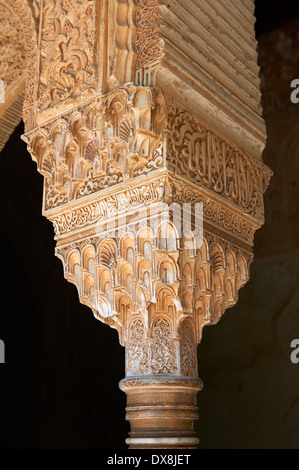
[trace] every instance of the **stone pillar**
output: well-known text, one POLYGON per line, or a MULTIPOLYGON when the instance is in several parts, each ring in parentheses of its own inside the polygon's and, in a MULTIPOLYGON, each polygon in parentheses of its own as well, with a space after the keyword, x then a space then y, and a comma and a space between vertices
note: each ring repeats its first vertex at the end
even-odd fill
POLYGON ((35 85, 24 109, 26 132, 23 138, 44 179, 43 214, 54 224, 57 256, 62 260, 66 279, 77 286, 80 301, 91 308, 96 318, 118 330, 120 342, 126 349, 126 377, 119 386, 127 395, 127 418, 131 424, 131 433, 128 443, 132 448, 194 448, 199 443, 192 426, 197 416, 196 396, 203 383, 198 379, 196 350, 204 326, 216 324, 226 309, 237 302, 239 288, 247 282, 252 253, 254 232, 263 224, 263 193, 269 181, 270 171, 263 163, 261 157, 265 142, 265 128, 261 113, 256 47, 254 32, 254 0, 233 0, 229 5, 211 0, 177 2, 173 0, 106 0, 65 2, 63 6, 53 0, 42 0, 39 16, 39 34, 35 85))
POLYGON ((194 431, 194 421, 198 419, 197 396, 203 385, 197 374, 197 348, 192 317, 184 314, 177 318, 169 308, 172 304, 170 297, 170 303, 164 307, 162 312, 146 312, 146 316, 137 314, 129 323, 126 343, 126 378, 120 382, 120 387, 127 395, 126 419, 130 421, 131 427, 130 437, 127 441, 131 448, 197 448, 199 440, 194 431))
POLYGON ((126 419, 130 421, 131 427, 130 437, 126 441, 132 449, 144 448, 155 449, 197 449, 199 440, 194 429, 194 421, 198 420, 197 394, 202 388, 202 381, 197 378, 187 378, 171 376, 162 376, 150 375, 146 377, 126 378, 120 382, 120 387, 127 395, 126 419))

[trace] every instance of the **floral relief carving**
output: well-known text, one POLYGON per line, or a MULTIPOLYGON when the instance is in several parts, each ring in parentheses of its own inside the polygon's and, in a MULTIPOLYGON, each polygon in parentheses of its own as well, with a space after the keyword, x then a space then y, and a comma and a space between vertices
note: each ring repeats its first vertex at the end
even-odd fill
POLYGON ((184 320, 180 327, 180 338, 181 342, 180 351, 180 357, 181 375, 188 377, 195 377, 197 373, 197 349, 194 335, 191 320, 184 320))
POLYGON ((0 62, 1 78, 4 82, 7 88, 17 80, 26 70, 26 60, 25 39, 23 35, 22 28, 16 16, 7 7, 0 3, 0 62))
POLYGON ((153 339, 145 339, 145 330, 144 325, 141 319, 137 319, 132 322, 129 329, 129 340, 126 344, 127 364, 127 375, 145 374, 175 373, 177 370, 176 350, 174 344, 169 321, 165 317, 160 317, 155 320, 153 327, 153 339))
POLYGON ((171 327, 168 319, 161 317, 156 319, 153 326, 153 340, 151 346, 151 367, 152 373, 156 374, 163 373, 174 373, 177 369, 176 351, 172 337, 171 331, 171 327))
POLYGON ((79 96, 86 90, 95 89, 94 51, 95 43, 95 26, 94 1, 80 0, 56 2, 55 0, 50 0, 44 5, 42 23, 42 32, 40 46, 40 67, 38 97, 38 109, 42 110, 68 98, 79 96))
POLYGON ((28 4, 32 11, 32 15, 36 25, 36 29, 38 33, 40 14, 41 4, 42 0, 27 0, 28 4))
POLYGON ((136 71, 136 80, 139 85, 154 85, 155 72, 163 55, 164 42, 159 35, 158 24, 160 18, 159 11, 159 0, 137 0, 137 4, 138 8, 137 13, 137 34, 136 47, 138 55, 136 71))
POLYGON ((132 321, 129 328, 129 339, 126 344, 127 364, 127 375, 133 375, 137 373, 142 373, 147 371, 149 367, 148 347, 148 343, 145 338, 145 328, 142 320, 139 318, 132 321))

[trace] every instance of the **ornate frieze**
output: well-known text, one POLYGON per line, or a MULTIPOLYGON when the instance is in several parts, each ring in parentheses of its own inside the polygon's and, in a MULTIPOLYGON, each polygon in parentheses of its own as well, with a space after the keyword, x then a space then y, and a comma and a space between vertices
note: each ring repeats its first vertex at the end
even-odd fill
POLYGON ((215 200, 199 189, 184 183, 181 179, 166 175, 152 178, 146 182, 136 183, 129 189, 121 190, 102 196, 100 200, 94 197, 92 201, 80 204, 75 207, 59 208, 45 212, 53 224, 57 241, 62 236, 70 235, 74 231, 94 227, 94 231, 100 231, 109 218, 116 223, 118 218, 122 217, 132 210, 144 208, 148 204, 153 204, 159 202, 166 203, 178 203, 181 207, 185 204, 190 204, 192 208, 196 204, 203 204, 203 226, 208 230, 208 222, 221 231, 228 236, 236 237, 235 243, 246 243, 248 251, 253 244, 254 234, 259 225, 255 220, 247 217, 240 211, 239 213, 215 200))
POLYGON ((249 245, 253 245, 254 234, 259 226, 259 222, 246 216, 241 210, 237 211, 230 206, 222 203, 216 198, 204 191, 202 191, 197 187, 188 183, 181 178, 171 175, 170 180, 171 196, 173 201, 181 205, 187 202, 193 204, 199 203, 203 204, 203 215, 204 223, 209 222, 218 228, 227 232, 240 239, 249 245))
MULTIPOLYGON (((163 201, 164 188, 163 185, 165 179, 159 179, 146 184, 137 185, 131 189, 127 189, 124 191, 113 193, 100 199, 80 206, 75 209, 71 209, 66 211, 62 211, 59 215, 48 215, 52 221, 57 239, 62 235, 72 233, 70 232, 97 224, 114 217, 115 222, 130 210, 144 207, 147 204, 153 204, 156 202, 163 201)), ((102 226, 99 224, 98 229, 102 226)))
POLYGON ((170 171, 181 176, 222 196, 240 207, 242 211, 262 221, 264 217, 263 202, 263 193, 268 184, 270 173, 261 160, 252 157, 244 152, 239 148, 234 147, 198 121, 196 117, 170 100, 167 104, 167 165, 170 171))

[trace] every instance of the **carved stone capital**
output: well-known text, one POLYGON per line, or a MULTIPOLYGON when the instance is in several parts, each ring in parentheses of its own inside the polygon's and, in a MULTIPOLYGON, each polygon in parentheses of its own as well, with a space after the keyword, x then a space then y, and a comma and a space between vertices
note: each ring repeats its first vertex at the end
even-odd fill
POLYGON ((129 443, 132 447, 195 447, 198 443, 192 424, 197 417, 196 396, 202 385, 197 376, 197 344, 201 341, 203 326, 217 324, 226 309, 236 304, 239 289, 248 281, 255 232, 264 222, 263 195, 272 174, 260 159, 265 143, 265 127, 261 116, 259 84, 253 25, 253 1, 235 3, 226 9, 223 2, 200 1, 114 0, 60 2, 45 0, 41 9, 35 89, 35 105, 24 139, 40 173, 44 176, 43 214, 53 222, 57 244, 55 253, 63 262, 65 277, 77 287, 80 301, 91 308, 96 318, 118 330, 120 341, 126 350, 126 379, 119 385, 128 395, 127 415, 133 427, 129 443))
MULTIPOLYGON (((217 324, 225 310, 236 303, 239 289, 248 281, 254 233, 263 221, 263 194, 268 178, 268 170, 261 162, 232 146, 202 125, 194 115, 172 104, 166 106, 169 97, 155 88, 127 85, 89 100, 81 107, 26 134, 29 150, 44 178, 43 214, 53 222, 57 242, 56 255, 62 260, 66 279, 76 285, 81 302, 91 308, 96 318, 118 330, 121 344, 126 347, 126 377, 159 377, 167 374, 175 384, 175 392, 165 391, 165 398, 176 396, 167 406, 174 410, 181 393, 176 380, 197 377, 197 344, 201 341, 203 326, 217 324)), ((153 439, 151 432, 142 437, 132 424, 131 446, 178 445, 179 431, 171 428, 172 439, 153 439)), ((189 430, 181 442, 182 447, 196 445, 197 440, 190 430, 195 417, 195 405, 190 408, 188 400, 194 402, 198 389, 194 388, 185 404, 186 415, 180 422, 188 422, 189 430)), ((137 396, 144 394, 151 405, 140 404, 144 409, 142 421, 147 423, 147 406, 152 406, 157 397, 156 384, 145 394, 143 381, 137 396)), ((136 393, 128 387, 128 400, 134 403, 126 415, 131 422, 135 422, 136 393)), ((152 416, 152 423, 159 419, 160 404, 152 416)), ((172 418, 163 414, 165 423, 172 418)))

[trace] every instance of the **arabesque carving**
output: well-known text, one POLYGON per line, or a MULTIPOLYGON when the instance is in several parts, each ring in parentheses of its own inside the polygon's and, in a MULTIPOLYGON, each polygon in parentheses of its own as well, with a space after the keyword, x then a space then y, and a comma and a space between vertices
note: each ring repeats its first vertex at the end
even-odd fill
MULTIPOLYGON (((17 22, 16 29, 14 29, 14 43, 21 35, 23 39, 21 41, 24 45, 26 60, 23 72, 27 73, 26 88, 26 92, 23 110, 23 119, 25 123, 26 129, 32 128, 34 125, 34 106, 36 102, 36 90, 35 86, 37 81, 36 69, 37 53, 37 38, 34 18, 30 7, 26 0, 6 0, 4 6, 11 14, 11 22, 15 17, 17 22)), ((10 65, 16 66, 17 65, 11 60, 10 65)), ((17 66, 20 67, 23 62, 17 66)))
POLYGON ((0 0, 0 22, 1 26, 0 35, 0 87, 4 92, 0 104, 0 150, 4 147, 15 127, 19 124, 23 117, 27 128, 33 125, 34 118, 32 113, 35 95, 35 91, 33 87, 36 72, 35 65, 37 46, 35 25, 32 11, 30 7, 31 1, 23 0, 0 0), (24 98, 26 88, 27 92, 24 98))
POLYGON ((17 17, 4 5, 0 2, 0 68, 1 74, 0 78, 4 81, 6 89, 20 78, 26 72, 25 55, 25 40, 23 35, 22 28, 18 21, 17 17))
POLYGON ((196 377, 197 369, 197 360, 195 334, 194 336, 193 327, 191 321, 187 319, 183 321, 180 328, 181 348, 181 362, 182 376, 191 377, 196 377))
POLYGON ((91 307, 96 317, 119 331, 121 344, 127 344, 128 370, 135 370, 138 362, 138 373, 159 373, 168 367, 175 374, 177 360, 173 340, 181 337, 186 349, 191 350, 190 344, 186 344, 186 331, 192 323, 196 335, 192 341, 200 342, 204 325, 217 323, 226 309, 234 305, 238 297, 238 290, 248 281, 248 266, 252 259, 251 253, 233 246, 229 242, 225 243, 214 235, 204 238, 201 246, 197 249, 195 240, 185 242, 187 247, 182 246, 183 254, 179 255, 178 242, 173 225, 169 222, 161 222, 158 216, 155 236, 150 227, 141 224, 135 236, 133 228, 119 227, 119 236, 116 232, 113 238, 102 238, 100 232, 94 236, 78 242, 57 247, 56 254, 63 260, 66 278, 77 286, 81 302, 91 307), (163 229, 169 233, 168 246, 164 246, 163 229), (188 327, 180 328, 180 321, 189 317, 188 327), (162 224, 169 224, 166 229, 162 224))
POLYGON ((159 0, 137 0, 138 9, 137 12, 137 35, 136 46, 138 53, 138 58, 136 70, 136 80, 139 85, 149 86, 155 84, 155 74, 163 54, 164 42, 159 35, 158 24, 160 18, 159 11, 159 0))
POLYGON ((59 120, 50 123, 33 134, 30 143, 30 150, 33 157, 37 162, 39 171, 45 176, 45 210, 53 208, 139 176, 161 168, 164 163, 163 154, 164 150, 163 134, 165 124, 163 112, 163 98, 161 94, 142 87, 134 87, 128 86, 92 101, 92 103, 81 109, 70 113, 59 120))
POLYGON ((48 0, 43 9, 42 30, 40 46, 40 66, 38 96, 37 106, 39 111, 68 98, 79 96, 86 90, 94 90, 96 86, 94 65, 95 59, 95 15, 94 10, 95 6, 93 1, 66 1, 58 3, 54 0, 48 0))

